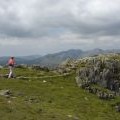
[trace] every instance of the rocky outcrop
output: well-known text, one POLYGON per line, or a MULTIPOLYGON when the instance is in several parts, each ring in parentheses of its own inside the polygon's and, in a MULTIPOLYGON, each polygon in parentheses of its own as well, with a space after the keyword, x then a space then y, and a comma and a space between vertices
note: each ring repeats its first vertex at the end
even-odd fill
MULTIPOLYGON (((112 56, 106 57, 105 56, 99 57, 100 56, 86 59, 84 59, 84 62, 85 66, 81 68, 77 71, 77 75, 76 79, 77 85, 81 87, 86 86, 93 84, 95 84, 100 85, 100 86, 108 89, 112 91, 115 91, 116 94, 120 94, 120 62, 114 54, 114 56, 110 55, 112 56)), ((81 62, 83 62, 82 60, 81 62)))
POLYGON ((69 59, 65 59, 67 60, 65 61, 56 68, 56 71, 61 74, 68 73, 73 72, 71 71, 76 71, 76 70, 78 67, 78 61, 77 60, 68 58, 69 59))

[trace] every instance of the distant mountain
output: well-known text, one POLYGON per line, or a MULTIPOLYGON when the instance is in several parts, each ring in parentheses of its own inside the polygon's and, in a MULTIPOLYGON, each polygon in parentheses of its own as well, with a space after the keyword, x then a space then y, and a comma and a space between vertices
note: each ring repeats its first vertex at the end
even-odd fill
MULTIPOLYGON (((15 60, 17 64, 28 64, 26 63, 30 60, 23 59, 21 56, 20 58, 16 57, 15 60)), ((7 64, 10 57, 0 57, 0 65, 6 65, 7 64)))
POLYGON ((84 52, 81 50, 77 50, 71 49, 73 50, 64 51, 57 53, 53 54, 49 54, 39 58, 33 61, 30 62, 32 63, 39 64, 43 66, 49 66, 49 67, 53 66, 57 66, 58 65, 68 58, 76 59, 80 57, 84 52))
MULTIPOLYGON (((104 50, 100 49, 96 49, 85 51, 83 51, 79 49, 71 49, 71 50, 59 52, 59 53, 44 55, 46 56, 34 55, 28 56, 24 56, 16 57, 16 63, 19 64, 26 64, 30 65, 34 64, 38 64, 42 66, 55 67, 62 63, 64 61, 69 58, 72 59, 76 59, 90 56, 94 56, 100 54, 115 53, 120 53, 120 49, 104 50)), ((7 62, 9 58, 10 57, 0 57, 0 65, 5 65, 7 62)))
POLYGON ((106 52, 111 53, 120 53, 120 49, 113 49, 109 50, 106 50, 106 52))
POLYGON ((27 56, 21 56, 16 58, 21 58, 25 60, 32 60, 42 57, 41 55, 31 55, 27 56))
POLYGON ((87 56, 91 56, 100 54, 104 54, 105 52, 105 50, 99 49, 97 48, 92 50, 86 51, 85 50, 84 55, 87 56))
MULTIPOLYGON (((19 64, 29 64, 30 61, 31 63, 31 61, 41 57, 41 55, 31 55, 29 56, 19 56, 15 57, 16 63, 19 64)), ((6 65, 10 57, 6 56, 2 56, 4 57, 0 57, 0 65, 6 65)))

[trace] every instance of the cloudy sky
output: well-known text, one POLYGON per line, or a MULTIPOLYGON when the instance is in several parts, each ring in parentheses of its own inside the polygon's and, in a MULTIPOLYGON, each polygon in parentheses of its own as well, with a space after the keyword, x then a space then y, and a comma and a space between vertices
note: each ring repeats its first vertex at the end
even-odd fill
POLYGON ((108 49, 120 48, 120 9, 120 0, 0 0, 0 56, 13 55, 17 56, 22 55, 39 54, 43 55, 49 53, 53 53, 64 50, 73 49, 81 49, 85 50, 97 48, 108 49))

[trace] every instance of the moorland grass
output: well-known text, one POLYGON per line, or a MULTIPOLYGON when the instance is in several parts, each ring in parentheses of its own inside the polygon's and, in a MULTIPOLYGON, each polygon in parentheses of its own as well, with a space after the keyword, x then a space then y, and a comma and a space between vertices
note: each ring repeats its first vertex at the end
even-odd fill
MULTIPOLYGON (((24 80, 25 79, 14 79, 0 78, 0 88, 1 90, 6 89, 12 90, 11 91, 13 95, 9 98, 3 97, 5 96, 0 96, 0 120, 119 120, 120 118, 120 113, 116 112, 113 106, 112 105, 120 101, 120 98, 118 97, 114 100, 106 101, 108 100, 102 100, 98 99, 98 97, 85 91, 77 86, 75 82, 75 74, 65 76, 61 77, 49 78, 42 78, 36 79, 32 78, 24 80)), ((36 76, 41 73, 40 72, 44 73, 44 77, 46 75, 56 75, 53 73, 46 73, 42 71, 38 71, 26 70, 17 69, 16 71, 16 75, 20 75, 24 74, 26 76, 36 76)), ((6 70, 1 71, 2 73, 6 73, 8 71, 6 70)))

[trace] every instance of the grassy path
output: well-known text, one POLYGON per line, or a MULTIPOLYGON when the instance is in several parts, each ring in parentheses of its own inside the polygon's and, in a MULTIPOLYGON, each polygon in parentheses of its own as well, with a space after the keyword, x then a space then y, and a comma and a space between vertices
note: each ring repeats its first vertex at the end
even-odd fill
POLYGON ((19 79, 30 79, 28 78, 32 79, 36 79, 49 78, 53 78, 66 76, 70 75, 72 73, 65 73, 67 74, 58 75, 48 76, 36 77, 27 77, 21 76, 16 78, 19 79))

